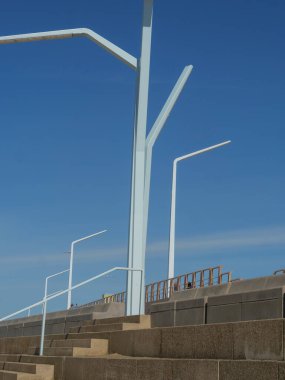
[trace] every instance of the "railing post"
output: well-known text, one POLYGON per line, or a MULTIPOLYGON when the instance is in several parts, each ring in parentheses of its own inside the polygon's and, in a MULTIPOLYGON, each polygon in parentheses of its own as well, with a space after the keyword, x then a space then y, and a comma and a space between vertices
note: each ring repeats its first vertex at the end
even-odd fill
POLYGON ((157 283, 156 297, 156 301, 159 300, 160 300, 160 283, 161 282, 157 283))
POLYGON ((42 325, 41 332, 40 349, 40 356, 43 356, 44 349, 45 331, 46 320, 47 304, 47 300, 48 299, 44 298, 43 303, 43 312, 42 325))
POLYGON ((200 287, 204 287, 204 270, 201 270, 200 273, 200 287))
POLYGON ((222 282, 222 268, 220 265, 218 268, 218 284, 220 285, 222 282))
POLYGON ((195 288, 196 288, 196 272, 193 272, 192 275, 192 287, 195 288))
POLYGON ((210 268, 209 271, 209 286, 212 286, 213 284, 213 268, 210 268))
POLYGON ((145 295, 145 303, 148 303, 148 297, 149 299, 148 293, 149 295, 149 289, 148 291, 149 287, 150 286, 146 286, 145 295))
POLYGON ((154 302, 154 284, 152 284, 151 287, 151 302, 154 302))

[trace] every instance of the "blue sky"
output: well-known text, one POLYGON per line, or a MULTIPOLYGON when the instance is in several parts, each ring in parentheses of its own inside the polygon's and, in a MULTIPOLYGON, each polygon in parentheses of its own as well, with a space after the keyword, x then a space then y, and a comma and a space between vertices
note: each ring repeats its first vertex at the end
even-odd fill
MULTIPOLYGON (((284 205, 285 180, 282 171, 284 164, 284 106, 285 90, 284 67, 285 4, 283 0, 195 1, 155 1, 148 130, 151 127, 184 66, 193 63, 194 69, 180 100, 154 148, 146 281, 152 282, 166 277, 172 162, 175 157, 229 139, 233 140, 231 145, 180 164, 178 168, 176 274, 221 264, 236 277, 250 277, 270 274, 284 265, 285 232, 284 205)), ((135 82, 135 73, 86 39, 75 39, 0 46, 0 175, 0 302, 2 315, 38 300, 42 297, 44 277, 68 267, 68 251, 72 240, 105 228, 109 230, 107 234, 77 247, 74 280, 79 281, 116 265, 126 265, 127 255, 128 223, 135 82)), ((139 56, 142 0, 68 1, 54 1, 45 2, 16 0, 1 5, 0 22, 0 35, 23 33, 80 27, 89 27, 134 55, 139 56)), ((80 303, 97 298, 104 292, 121 291, 124 287, 124 275, 118 274, 76 293, 73 301, 80 303)), ((53 282, 51 290, 65 288, 66 277, 53 282)), ((50 307, 64 307, 65 300, 50 307)))

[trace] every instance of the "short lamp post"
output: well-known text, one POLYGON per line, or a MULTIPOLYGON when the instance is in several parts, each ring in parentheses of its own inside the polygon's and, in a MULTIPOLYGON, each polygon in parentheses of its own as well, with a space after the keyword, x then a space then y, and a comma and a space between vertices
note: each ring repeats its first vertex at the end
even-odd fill
POLYGON ((177 164, 181 161, 207 152, 224 146, 232 142, 229 140, 224 142, 193 152, 183 156, 176 158, 173 163, 172 189, 171 202, 171 212, 170 225, 169 244, 168 267, 168 279, 174 278, 174 274, 175 252, 175 233, 176 211, 176 193, 177 171, 177 164))
POLYGON ((91 238, 102 234, 106 232, 107 232, 107 230, 103 230, 103 231, 98 232, 79 239, 74 241, 71 243, 70 260, 69 276, 68 293, 67 309, 71 309, 72 285, 73 268, 74 252, 74 245, 78 243, 91 238))
POLYGON ((69 272, 69 269, 62 271, 46 277, 45 282, 45 289, 44 298, 46 299, 48 295, 48 283, 49 279, 56 277, 65 273, 69 272))

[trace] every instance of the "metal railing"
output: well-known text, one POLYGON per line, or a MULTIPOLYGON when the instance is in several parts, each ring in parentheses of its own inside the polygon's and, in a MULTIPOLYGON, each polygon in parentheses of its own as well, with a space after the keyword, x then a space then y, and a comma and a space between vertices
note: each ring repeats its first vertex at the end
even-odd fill
MULTIPOLYGON (((216 266, 181 275, 171 279, 166 279, 161 281, 146 285, 145 290, 145 303, 160 301, 168 299, 175 291, 181 291, 192 288, 198 288, 208 286, 219 285, 223 283, 228 283, 232 281, 232 272, 222 272, 223 266, 216 266)), ((91 306, 98 304, 102 304, 116 302, 122 303, 126 301, 126 291, 112 295, 77 307, 79 308, 91 306)))
POLYGON ((182 275, 176 277, 168 280, 168 279, 153 283, 146 286, 145 299, 146 303, 159 301, 167 299, 175 292, 183 291, 183 290, 195 288, 202 288, 208 286, 219 285, 223 283, 225 278, 227 283, 231 281, 231 272, 222 273, 222 266, 218 266, 200 270, 182 275))
POLYGON ((0 322, 11 318, 26 311, 28 311, 38 306, 43 305, 43 309, 42 326, 41 330, 40 351, 40 356, 42 356, 44 348, 45 330, 46 321, 47 307, 48 302, 62 295, 67 294, 71 290, 77 289, 94 281, 115 271, 126 271, 141 272, 141 283, 142 285, 143 274, 143 270, 141 269, 130 268, 120 267, 114 267, 114 268, 88 279, 84 281, 65 290, 60 291, 46 297, 42 300, 34 304, 24 308, 1 319, 0 318, 0 322))

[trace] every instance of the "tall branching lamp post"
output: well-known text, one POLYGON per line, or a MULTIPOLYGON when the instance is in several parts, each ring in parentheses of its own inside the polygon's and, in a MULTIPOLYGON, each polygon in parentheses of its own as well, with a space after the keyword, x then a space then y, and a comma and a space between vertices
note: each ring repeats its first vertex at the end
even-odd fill
MULTIPOLYGON (((137 77, 137 92, 135 102, 135 115, 133 145, 132 174, 131 197, 129 232, 128 265, 131 268, 141 268, 144 272, 145 266, 145 253, 147 229, 147 216, 148 212, 150 180, 152 155, 152 148, 169 115, 173 108, 192 70, 192 66, 186 67, 148 136, 146 137, 150 67, 152 31, 153 5, 154 0, 144 0, 141 51, 140 59, 138 59, 88 28, 80 28, 36 33, 24 34, 0 37, 0 44, 4 44, 76 37, 86 37, 136 71, 137 77)), ((128 315, 144 314, 144 275, 141 282, 141 273, 129 271, 127 285, 127 306, 126 311, 128 315)))

